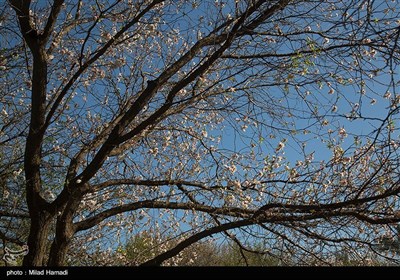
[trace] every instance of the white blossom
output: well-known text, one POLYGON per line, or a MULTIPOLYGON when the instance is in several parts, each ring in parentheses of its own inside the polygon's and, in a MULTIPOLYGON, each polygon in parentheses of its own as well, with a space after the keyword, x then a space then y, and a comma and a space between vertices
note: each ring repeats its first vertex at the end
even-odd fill
POLYGON ((384 95, 383 97, 386 99, 389 99, 391 96, 391 94, 388 90, 384 95))
POLYGON ((3 192, 3 197, 4 199, 8 199, 10 194, 10 193, 6 188, 3 192))
POLYGON ((21 174, 23 170, 20 168, 20 169, 13 171, 13 175, 14 179, 15 179, 21 174))
POLYGON ((341 137, 347 137, 347 133, 345 129, 343 127, 339 129, 339 132, 338 132, 341 137))
POLYGON ((6 110, 5 109, 4 107, 1 112, 1 113, 4 117, 8 117, 8 114, 6 110))
POLYGON ((285 145, 282 141, 280 143, 279 141, 277 148, 274 150, 277 152, 282 151, 280 150, 284 149, 285 145))

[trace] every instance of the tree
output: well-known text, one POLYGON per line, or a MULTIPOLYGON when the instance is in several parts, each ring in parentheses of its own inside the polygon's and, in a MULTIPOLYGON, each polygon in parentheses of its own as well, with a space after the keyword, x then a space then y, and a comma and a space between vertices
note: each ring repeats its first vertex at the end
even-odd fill
POLYGON ((83 252, 105 251, 123 244, 126 235, 156 228, 166 236, 173 236, 180 242, 145 261, 141 265, 160 265, 194 243, 223 235, 245 248, 247 238, 258 240, 273 252, 291 256, 292 263, 331 263, 331 256, 339 247, 354 252, 360 262, 364 261, 374 245, 400 221, 399 202, 398 111, 400 99, 397 94, 399 51, 399 12, 395 1, 316 1, 282 0, 188 1, 148 0, 46 1, 8 0, 0 12, 1 152, 1 176, 16 175, 2 182, 2 191, 11 195, 19 203, 1 204, 1 236, 4 244, 25 237, 8 224, 30 223, 27 244, 30 252, 24 259, 24 265, 63 265, 83 252))

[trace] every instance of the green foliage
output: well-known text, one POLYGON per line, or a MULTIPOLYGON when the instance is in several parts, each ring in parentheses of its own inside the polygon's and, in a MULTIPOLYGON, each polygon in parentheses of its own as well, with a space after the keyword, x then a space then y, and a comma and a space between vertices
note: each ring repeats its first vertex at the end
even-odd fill
POLYGON ((130 263, 135 262, 133 263, 138 263, 141 261, 149 259, 158 251, 157 248, 154 248, 153 244, 155 240, 154 239, 149 232, 145 232, 139 235, 136 235, 133 237, 126 243, 125 248, 119 248, 120 253, 125 253, 126 257, 130 263))

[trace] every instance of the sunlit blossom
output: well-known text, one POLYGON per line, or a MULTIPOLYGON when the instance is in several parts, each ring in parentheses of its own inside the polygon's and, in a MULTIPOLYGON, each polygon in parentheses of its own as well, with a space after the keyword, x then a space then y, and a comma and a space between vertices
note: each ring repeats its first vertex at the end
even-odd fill
POLYGON ((388 91, 386 92, 385 93, 383 97, 386 99, 389 99, 391 97, 391 93, 388 91))
POLYGON ((285 145, 283 142, 279 142, 278 145, 275 150, 277 152, 282 151, 280 150, 284 149, 285 145))
POLYGON ((345 137, 347 137, 347 133, 345 129, 343 127, 341 128, 340 128, 338 132, 340 136, 344 138, 345 137))

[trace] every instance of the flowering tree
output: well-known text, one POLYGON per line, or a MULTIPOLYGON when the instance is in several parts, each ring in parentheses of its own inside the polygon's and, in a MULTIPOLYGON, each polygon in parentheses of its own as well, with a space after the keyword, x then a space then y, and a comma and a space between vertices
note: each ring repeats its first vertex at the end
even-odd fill
POLYGON ((273 255, 279 251, 289 253, 291 263, 332 263, 331 253, 341 251, 366 264, 372 256, 392 257, 373 248, 385 236, 391 238, 400 219, 399 201, 398 112, 400 97, 395 90, 399 79, 396 74, 399 56, 399 11, 395 1, 348 1, 252 0, 218 1, 148 0, 46 1, 8 0, 0 12, 1 45, 0 58, 1 137, 0 170, 2 195, 0 230, 2 242, 27 243, 30 252, 24 258, 24 265, 62 265, 96 248, 107 262, 107 253, 131 234, 149 231, 161 233, 152 241, 159 249, 140 264, 159 265, 176 257, 186 248, 202 240, 226 236, 245 251, 253 240, 266 245, 260 253, 273 255), (28 225, 29 233, 25 234, 23 225, 28 225))

